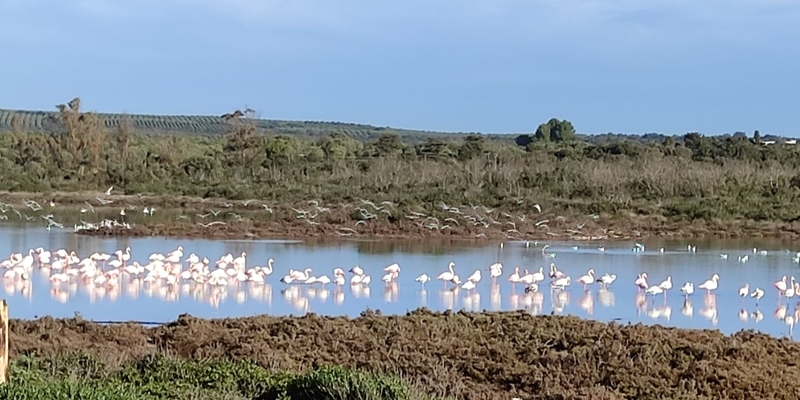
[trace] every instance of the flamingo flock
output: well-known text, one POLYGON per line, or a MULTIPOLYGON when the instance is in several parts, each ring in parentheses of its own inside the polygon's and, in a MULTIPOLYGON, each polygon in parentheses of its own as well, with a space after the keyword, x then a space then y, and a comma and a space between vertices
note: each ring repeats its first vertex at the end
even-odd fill
MULTIPOLYGON (((183 283, 222 288, 231 285, 264 285, 275 270, 275 261, 271 258, 258 265, 252 265, 245 251, 237 255, 228 253, 213 261, 193 253, 185 255, 182 245, 166 253, 153 253, 142 263, 133 259, 130 246, 110 253, 97 252, 83 256, 66 249, 50 251, 42 247, 32 248, 25 252, 12 254, 0 263, 4 282, 28 282, 34 268, 48 273, 48 278, 54 287, 79 282, 97 288, 113 289, 120 286, 126 278, 157 287, 170 287, 183 283)), ((484 268, 477 268, 460 276, 455 262, 449 262, 446 269, 433 276, 424 273, 413 279, 423 289, 435 278, 445 290, 455 293, 462 289, 468 296, 477 295, 478 286, 486 274, 494 288, 499 279, 506 279, 516 293, 516 286, 523 286, 525 294, 536 294, 546 285, 559 296, 572 284, 573 278, 558 268, 554 262, 549 262, 549 271, 543 266, 532 270, 514 267, 511 273, 504 276, 504 265, 498 261, 484 268)), ((356 265, 346 271, 342 268, 332 268, 331 273, 315 273, 313 268, 290 269, 279 281, 291 288, 300 285, 323 288, 333 285, 337 290, 348 284, 353 291, 368 288, 372 281, 371 276, 363 267, 356 265)), ((668 294, 673 288, 673 276, 667 275, 651 284, 647 272, 641 272, 633 282, 642 298, 661 296, 666 301, 668 294)), ((616 282, 617 276, 611 273, 597 274, 593 267, 573 279, 586 293, 593 284, 605 291, 616 282)), ((697 289, 703 291, 708 300, 719 289, 720 275, 715 273, 708 279, 699 283, 685 282, 678 290, 687 300, 697 289)), ((773 284, 779 300, 800 297, 800 284, 794 276, 784 276, 773 284)), ((373 271, 388 288, 396 285, 402 270, 397 262, 373 271)), ((743 303, 751 298, 757 308, 765 293, 764 289, 746 284, 736 291, 743 303)), ((785 310, 781 317, 788 323, 800 320, 800 309, 792 313, 785 310)))
MULTIPOLYGON (((249 266, 246 251, 237 256, 229 253, 212 262, 193 253, 184 258, 183 246, 179 246, 168 253, 154 253, 149 256, 147 263, 143 265, 136 261, 131 262, 131 251, 130 247, 109 254, 96 252, 82 258, 73 251, 62 249, 51 252, 41 247, 29 249, 27 253, 14 253, 0 263, 0 267, 4 268, 3 278, 7 280, 27 280, 34 266, 52 271, 49 280, 55 284, 69 282, 78 279, 100 286, 118 286, 121 273, 139 278, 145 283, 160 281, 170 285, 183 281, 189 281, 216 286, 227 286, 232 281, 262 283, 274 272, 274 259, 269 258, 263 266, 249 266)), ((292 269, 279 280, 284 284, 329 285, 343 286, 348 283, 347 272, 351 274, 348 284, 366 286, 371 283, 371 277, 357 264, 346 272, 341 268, 334 268, 331 275, 314 273, 312 268, 297 270, 292 269)), ((516 267, 507 279, 513 286, 522 285, 528 293, 538 291, 541 284, 549 276, 551 289, 563 289, 571 285, 573 279, 557 268, 556 263, 549 263, 549 273, 545 275, 543 266, 533 271, 516 267)), ((435 276, 447 289, 448 285, 468 291, 474 291, 483 276, 481 269, 475 269, 463 282, 455 270, 456 262, 450 262, 446 270, 435 276)), ((672 277, 668 276, 658 284, 652 285, 648 284, 648 274, 644 272, 638 275, 634 282, 639 291, 652 296, 663 295, 664 299, 673 287, 672 277)), ((595 269, 591 268, 576 280, 586 291, 590 285, 598 284, 605 289, 616 281, 616 275, 608 273, 596 277, 595 269)), ((793 275, 789 280, 784 276, 773 284, 779 297, 791 298, 800 295, 800 284, 793 275)), ((397 262, 382 268, 381 281, 387 284, 395 282, 401 274, 401 267, 397 262)), ((696 286, 710 294, 719 287, 720 274, 713 274, 710 278, 696 286)), ((753 298, 757 302, 763 297, 764 291, 758 287, 753 290, 747 285, 739 289, 739 296, 753 298)), ((503 265, 497 261, 484 269, 493 283, 503 275, 503 265)), ((695 292, 695 285, 687 281, 679 290, 685 297, 695 292)), ((433 279, 425 273, 414 279, 423 287, 433 279)))

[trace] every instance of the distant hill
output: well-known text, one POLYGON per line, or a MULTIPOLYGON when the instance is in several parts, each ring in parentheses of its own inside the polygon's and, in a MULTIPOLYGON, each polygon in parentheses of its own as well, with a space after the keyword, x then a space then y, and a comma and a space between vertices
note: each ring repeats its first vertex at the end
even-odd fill
MULTIPOLYGON (((343 122, 270 120, 258 119, 257 124, 258 128, 270 134, 295 136, 312 139, 327 136, 333 133, 341 133, 358 140, 368 141, 376 139, 385 134, 396 134, 406 143, 420 143, 430 138, 447 139, 463 138, 471 132, 456 133, 401 129, 343 122)), ((206 136, 221 136, 231 129, 231 124, 219 116, 115 114, 99 113, 109 131, 117 127, 124 115, 130 118, 135 133, 144 134, 180 134, 206 136)), ((17 119, 18 129, 28 132, 57 132, 59 128, 57 111, 37 111, 0 109, 0 134, 13 131, 13 120, 17 119)), ((682 142, 682 135, 672 136, 655 133, 647 133, 642 135, 606 133, 595 135, 577 135, 580 139, 595 144, 629 141, 643 144, 662 143, 668 136, 679 142, 682 142)), ((511 141, 520 133, 509 134, 494 133, 484 135, 490 140, 511 141)), ((765 135, 764 140, 781 140, 779 136, 765 135)), ((742 131, 732 135, 746 135, 742 131)), ((717 137, 722 138, 730 136, 726 134, 717 137)), ((533 131, 537 124, 532 122, 533 131)))
MULTIPOLYGON (((360 140, 372 140, 384 134, 396 134, 405 141, 416 142, 432 137, 463 137, 470 133, 449 133, 400 129, 342 122, 269 120, 259 119, 257 123, 258 128, 270 133, 297 136, 309 138, 316 138, 339 132, 360 140)), ((231 123, 218 116, 114 114, 98 113, 103 119, 107 128, 116 129, 124 115, 130 118, 135 133, 144 134, 182 134, 206 136, 219 136, 231 129, 231 123)), ((12 120, 17 119, 18 130, 29 132, 56 132, 59 128, 57 111, 37 111, 0 109, 0 134, 14 131, 12 120)), ((509 135, 502 135, 504 140, 509 135)))

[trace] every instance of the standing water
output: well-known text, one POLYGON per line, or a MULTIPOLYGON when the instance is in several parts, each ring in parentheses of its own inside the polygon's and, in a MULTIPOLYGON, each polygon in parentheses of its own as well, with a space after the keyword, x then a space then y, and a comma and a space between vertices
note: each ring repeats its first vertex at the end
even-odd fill
POLYGON ((797 300, 780 296, 773 283, 799 271, 790 243, 771 241, 681 241, 663 242, 568 243, 560 242, 487 244, 404 241, 343 241, 319 244, 290 241, 236 241, 163 238, 105 238, 76 235, 70 232, 26 227, 5 227, 0 230, 0 254, 23 253, 41 247, 54 253, 63 248, 85 258, 94 253, 110 253, 130 247, 132 256, 127 265, 137 261, 146 266, 151 253, 169 253, 182 245, 185 260, 191 253, 210 259, 213 270, 215 261, 230 252, 235 258, 246 252, 247 268, 267 265, 267 259, 274 258, 274 271, 263 283, 229 280, 228 286, 213 286, 188 280, 169 285, 165 279, 145 280, 146 273, 135 278, 123 272, 116 287, 74 277, 69 282, 55 283, 48 278, 57 272, 35 262, 29 279, 3 278, 3 285, 12 318, 33 318, 43 316, 70 317, 79 312, 84 318, 99 321, 171 321, 184 312, 200 317, 235 317, 261 314, 280 315, 299 315, 310 312, 326 315, 357 315, 368 308, 387 314, 400 314, 423 306, 435 310, 497 311, 522 310, 536 314, 567 314, 595 320, 655 324, 678 327, 719 329, 726 334, 750 328, 776 336, 792 336, 797 300), (350 285, 351 273, 347 273, 347 282, 344 286, 279 282, 291 270, 312 269, 311 276, 333 276, 334 267, 347 271, 358 264, 371 279, 370 285, 350 285), (481 278, 470 291, 436 279, 454 261, 454 271, 463 285, 476 270, 481 270, 481 278), (538 292, 525 292, 525 284, 508 281, 517 266, 521 276, 543 269, 545 280, 539 283, 538 292), (647 272, 647 286, 656 286, 671 276, 672 288, 654 296, 639 290, 634 283, 641 272, 647 272), (617 276, 606 290, 595 282, 584 288, 578 279, 592 269, 596 280, 606 273, 617 276), (550 289, 550 263, 572 279, 563 291, 550 289), (395 282, 382 282, 383 268, 396 262, 401 267, 395 282), (765 292, 757 307, 753 297, 739 297, 739 289, 749 283, 748 294, 759 288, 765 292), (709 293, 699 286, 718 273, 718 288, 709 293), (488 266, 499 261, 503 266, 502 275, 493 282, 488 266), (694 283, 694 293, 686 297, 679 291, 686 281, 694 283), (414 279, 425 273, 432 279, 423 285, 414 279))

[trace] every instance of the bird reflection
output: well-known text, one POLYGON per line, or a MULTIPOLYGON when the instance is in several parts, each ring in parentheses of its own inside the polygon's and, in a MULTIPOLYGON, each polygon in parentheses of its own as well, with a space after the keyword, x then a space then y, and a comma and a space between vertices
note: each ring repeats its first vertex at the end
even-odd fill
POLYGON ((502 308, 502 297, 500 291, 500 287, 498 283, 492 283, 490 287, 490 306, 492 311, 500 311, 502 308))
POLYGON ((461 289, 457 286, 451 289, 443 289, 438 291, 438 296, 443 308, 450 310, 454 310, 456 306, 457 295, 461 289))
POLYGON ((313 300, 317 300, 323 303, 327 301, 327 299, 330 295, 330 291, 323 287, 319 288, 309 287, 306 290, 305 295, 308 299, 313 300))
POLYGON ((788 326, 789 326, 789 336, 793 338, 793 328, 795 325, 797 321, 797 317, 798 317, 797 313, 789 313, 791 314, 785 316, 783 320, 784 323, 788 326))
POLYGON ((234 298, 237 304, 244 304, 244 303, 247 299, 247 293, 243 290, 236 290, 234 293, 234 298))
POLYGON ((465 295, 462 301, 463 307, 465 311, 472 312, 477 312, 481 311, 480 300, 480 295, 476 290, 476 292, 465 295))
POLYGON ((336 289, 338 290, 334 292, 334 304, 338 305, 342 305, 344 303, 345 299, 345 294, 343 291, 336 289))
POLYGON ((635 300, 636 310, 637 316, 641 316, 642 313, 646 313, 647 309, 647 301, 646 294, 642 292, 637 292, 637 293, 634 300, 635 300))
POLYGON ((512 294, 509 295, 509 305, 511 309, 516 310, 520 309, 519 300, 520 302, 520 295, 517 293, 512 291, 512 294))
POLYGON ((778 306, 778 308, 774 311, 773 315, 776 319, 780 320, 784 320, 786 318, 788 306, 784 304, 782 304, 778 306))
POLYGON ((761 322, 759 321, 763 320, 763 313, 760 311, 757 310, 752 313, 751 312, 751 317, 754 321, 756 323, 761 322))
POLYGON ((717 306, 716 301, 716 294, 707 294, 703 297, 704 307, 700 310, 700 314, 705 318, 711 321, 712 325, 716 326, 718 322, 717 306))
POLYGON ((350 288, 351 288, 351 292, 355 298, 361 298, 368 299, 370 296, 370 290, 369 286, 361 285, 351 285, 350 288))
POLYGON ((531 293, 526 293, 524 301, 525 307, 531 314, 536 315, 541 314, 544 303, 544 294, 540 292, 529 292, 531 293))
POLYGON ((597 293, 599 301, 602 307, 610 308, 615 306, 615 294, 611 291, 606 288, 600 288, 597 293))
POLYGON ((556 290, 554 295, 551 299, 551 306, 552 310, 556 313, 563 313, 564 310, 569 304, 570 297, 568 292, 564 290, 556 290))
POLYGON ((423 288, 417 291, 417 295, 419 307, 427 307, 428 305, 428 294, 427 290, 423 288))
POLYGON ((396 303, 398 300, 398 285, 396 281, 392 281, 385 284, 383 295, 383 298, 386 303, 396 303))
POLYGON ((745 323, 747 323, 749 320, 749 314, 746 309, 740 309, 739 313, 738 314, 739 320, 745 323))
POLYGON ((249 285, 248 290, 248 295, 250 299, 263 302, 270 306, 272 305, 272 286, 269 284, 262 284, 258 285, 254 284, 255 285, 249 285))
POLYGON ((691 299, 689 297, 685 297, 681 311, 682 315, 692 318, 693 314, 693 307, 691 299))
POLYGON ((594 311, 594 298, 592 292, 587 290, 584 293, 579 302, 580 307, 589 315, 593 315, 594 311))
POLYGON ((669 322, 671 315, 671 311, 672 311, 671 307, 667 305, 655 307, 651 308, 653 309, 648 310, 648 314, 651 318, 656 319, 662 318, 669 322))
POLYGON ((299 286, 295 285, 287 288, 281 291, 286 302, 290 305, 296 310, 301 313, 306 313, 310 310, 308 298, 304 296, 299 286))
POLYGON ((4 280, 3 283, 3 287, 5 294, 11 296, 15 294, 16 293, 15 282, 13 281, 8 280, 4 280))
POLYGON ((52 298, 58 302, 63 304, 68 302, 70 297, 70 296, 69 292, 59 288, 55 287, 50 289, 51 298, 52 298))

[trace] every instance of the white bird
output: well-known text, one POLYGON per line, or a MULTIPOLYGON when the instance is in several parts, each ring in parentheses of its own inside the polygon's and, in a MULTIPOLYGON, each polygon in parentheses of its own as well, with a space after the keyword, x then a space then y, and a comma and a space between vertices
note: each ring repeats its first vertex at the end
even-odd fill
POLYGON ((508 277, 508 281, 512 283, 512 285, 520 282, 520 278, 519 267, 515 267, 514 272, 508 277))
POLYGON ((658 286, 662 289, 665 297, 666 297, 667 292, 671 289, 673 285, 672 286, 671 276, 668 276, 666 280, 662 281, 658 286))
POLYGON ((392 282, 397 276, 399 274, 396 272, 388 272, 388 273, 384 275, 381 279, 383 282, 388 283, 392 282))
POLYGON ((755 289, 750 295, 751 298, 755 298, 756 300, 756 306, 758 307, 759 300, 763 297, 764 293, 765 292, 761 289, 757 287, 755 289))
POLYGON ((787 288, 784 292, 783 294, 787 299, 795 296, 797 293, 795 282, 795 277, 792 276, 790 279, 790 283, 787 288))
POLYGON ((743 298, 749 295, 749 284, 746 284, 738 290, 738 295, 743 298))
POLYGON ((520 283, 526 284, 527 285, 534 283, 536 283, 535 274, 533 273, 529 273, 526 269, 526 274, 520 277, 518 281, 520 283))
POLYGON ((105 195, 108 196, 112 195, 111 194, 112 188, 113 190, 113 186, 109 187, 105 192, 105 195))
POLYGON ((429 281, 430 281, 430 277, 426 274, 423 273, 422 275, 418 276, 415 280, 416 282, 420 282, 422 287, 424 287, 425 283, 429 281))
POLYGON ((400 267, 398 263, 394 263, 384 268, 383 269, 384 272, 391 273, 398 273, 401 271, 400 267))
POLYGON ((454 262, 450 262, 448 266, 448 271, 446 271, 442 273, 437 276, 437 280, 442 280, 445 286, 447 286, 446 285, 448 281, 452 281, 455 276, 454 268, 455 264, 454 262))
POLYGON ((346 283, 346 279, 344 275, 337 275, 339 274, 335 275, 334 280, 335 285, 340 286, 342 286, 346 283))
POLYGON ((584 288, 585 291, 587 286, 588 285, 595 282, 594 273, 594 269, 589 269, 586 275, 581 276, 578 280, 579 282, 583 284, 584 288))
POLYGON ((468 280, 460 287, 464 290, 469 291, 474 290, 476 286, 474 281, 468 280))
POLYGON ((323 287, 331 282, 331 280, 327 275, 323 275, 321 276, 316 278, 315 283, 318 283, 322 285, 323 287))
POLYGON ((782 278, 774 283, 774 287, 778 290, 779 296, 785 292, 787 288, 787 276, 783 275, 782 278))
POLYGON ((494 280, 498 277, 502 275, 502 270, 503 266, 501 263, 497 262, 498 263, 491 264, 487 269, 490 273, 490 277, 494 280))
POLYGON ((550 266, 550 277, 553 278, 558 279, 566 277, 566 276, 563 272, 558 270, 555 263, 551 263, 550 266))
POLYGON ((482 278, 480 270, 475 270, 474 273, 467 278, 467 281, 471 281, 474 283, 478 283, 481 279, 482 278))
POLYGON ((699 288, 707 290, 707 292, 709 295, 711 291, 717 289, 718 287, 718 282, 720 278, 718 274, 714 274, 710 279, 704 282, 700 285, 699 284, 699 288))
POLYGON ((694 285, 690 282, 686 282, 680 289, 681 292, 687 297, 690 295, 694 292, 694 285))
POLYGON ((639 291, 643 290, 648 288, 647 277, 647 273, 640 273, 634 283, 639 289, 639 291))
POLYGON ((539 267, 541 268, 536 272, 532 274, 532 276, 534 283, 537 283, 542 281, 546 278, 545 277, 543 273, 543 267, 539 267))
POLYGON ((567 286, 569 286, 571 282, 571 278, 569 277, 565 277, 563 278, 559 278, 552 282, 551 287, 556 288, 563 289, 567 286))
POLYGON ((646 295, 647 294, 650 294, 654 296, 658 294, 660 294, 664 292, 662 288, 658 286, 654 285, 645 290, 646 295))
POLYGON ((616 278, 616 274, 610 274, 606 273, 598 279, 597 280, 596 282, 601 283, 602 286, 607 287, 612 283, 614 282, 616 278))

